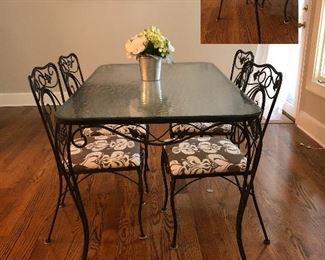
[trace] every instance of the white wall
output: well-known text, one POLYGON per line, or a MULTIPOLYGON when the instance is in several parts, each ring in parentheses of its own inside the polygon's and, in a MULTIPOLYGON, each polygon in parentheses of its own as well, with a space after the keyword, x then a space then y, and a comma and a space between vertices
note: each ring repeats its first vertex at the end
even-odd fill
POLYGON ((27 77, 33 67, 43 65, 50 61, 56 62, 60 55, 75 52, 79 56, 83 72, 87 78, 98 65, 106 63, 121 63, 136 62, 126 58, 124 46, 127 39, 151 25, 156 25, 169 38, 176 49, 174 57, 174 62, 189 61, 209 61, 215 63, 228 76, 234 53, 239 48, 256 51, 256 45, 200 45, 200 0, 108 0, 104 1, 78 0, 71 1, 29 0, 1 0, 0 5, 0 106, 8 102, 13 93, 30 92, 27 77))

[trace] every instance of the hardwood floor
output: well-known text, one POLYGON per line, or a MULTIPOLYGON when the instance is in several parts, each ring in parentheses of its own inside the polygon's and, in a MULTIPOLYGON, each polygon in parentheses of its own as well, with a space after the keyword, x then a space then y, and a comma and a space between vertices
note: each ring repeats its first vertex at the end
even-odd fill
MULTIPOLYGON (((93 176, 81 183, 81 190, 90 224, 91 240, 89 255, 90 259, 224 259, 239 259, 235 235, 235 220, 239 196, 237 188, 217 177, 210 181, 215 193, 206 193, 209 180, 203 180, 191 186, 176 197, 176 202, 179 218, 179 247, 176 251, 168 249, 172 231, 172 222, 170 210, 165 214, 160 213, 162 202, 162 180, 160 174, 159 158, 160 152, 158 148, 150 147, 150 169, 149 176, 150 192, 145 196, 146 204, 144 208, 144 226, 149 238, 145 240, 138 240, 137 207, 137 193, 136 186, 121 178, 107 174, 93 176)), ((55 163, 37 108, 21 107, 19 108, 0 108, 0 259, 80 259, 82 243, 82 233, 81 224, 70 196, 67 197, 66 206, 60 210, 55 229, 53 243, 44 245, 55 204, 58 186, 55 163)), ((264 246, 261 231, 253 204, 250 198, 244 218, 243 237, 248 259, 325 259, 325 150, 309 150, 299 145, 300 141, 312 146, 318 145, 291 124, 270 124, 266 134, 263 153, 257 175, 256 190, 260 206, 271 241, 270 246, 264 246)), ((161 126, 153 126, 154 131, 161 126)))
MULTIPOLYGON (((220 20, 216 21, 219 12, 220 0, 201 0, 201 43, 206 44, 228 44, 232 43, 251 44, 258 43, 258 37, 255 14, 254 0, 249 0, 249 4, 246 4, 246 0, 230 0, 224 1, 220 20)), ((261 43, 298 43, 298 18, 298 0, 289 0, 287 12, 290 23, 284 24, 284 0, 266 0, 263 8, 259 8, 259 13, 261 28, 261 43)))

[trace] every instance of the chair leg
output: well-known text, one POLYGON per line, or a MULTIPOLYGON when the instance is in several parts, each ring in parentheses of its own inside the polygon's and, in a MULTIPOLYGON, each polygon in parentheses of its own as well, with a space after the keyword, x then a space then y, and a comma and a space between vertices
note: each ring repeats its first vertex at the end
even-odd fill
POLYGON ((261 43, 261 34, 260 21, 259 17, 258 4, 258 0, 255 0, 255 12, 256 20, 258 35, 258 43, 261 43))
POLYGON ((164 212, 166 211, 168 199, 168 187, 166 177, 166 155, 164 150, 162 147, 161 158, 161 169, 163 178, 164 188, 164 201, 163 206, 161 211, 164 212))
POLYGON ((138 214, 138 218, 140 230, 140 234, 139 239, 146 239, 147 237, 144 233, 143 227, 142 216, 143 198, 144 193, 143 188, 143 184, 142 171, 140 168, 138 171, 137 169, 138 179, 138 187, 139 199, 138 214))
POLYGON ((218 14, 217 19, 218 21, 221 17, 221 14, 224 0, 221 0, 218 14))
POLYGON ((65 207, 65 201, 66 195, 68 191, 68 186, 66 185, 61 199, 59 207, 60 205, 61 208, 65 207))
POLYGON ((287 9, 289 0, 286 0, 284 8, 284 16, 285 20, 284 18, 284 22, 286 25, 289 21, 288 17, 287 16, 287 9))
POLYGON ((172 249, 176 249, 177 247, 176 243, 177 233, 177 219, 175 205, 175 192, 176 178, 172 177, 171 176, 170 185, 170 200, 172 213, 173 219, 173 227, 174 225, 173 236, 171 246, 172 249))
POLYGON ((148 192, 149 192, 147 177, 147 171, 150 171, 148 161, 148 154, 149 148, 148 150, 149 134, 150 132, 149 125, 146 125, 146 132, 144 148, 145 154, 144 153, 145 158, 144 165, 144 175, 145 191, 148 192))
POLYGON ((246 256, 242 240, 242 222, 248 199, 250 192, 249 186, 245 186, 247 187, 243 187, 243 189, 241 193, 240 201, 237 214, 236 226, 237 242, 241 257, 244 260, 246 260, 246 256))
POLYGON ((241 193, 242 192, 240 182, 238 178, 238 176, 234 176, 235 178, 236 183, 239 191, 241 193))
POLYGON ((46 244, 47 244, 51 243, 52 239, 51 238, 54 227, 58 213, 61 204, 62 198, 62 196, 66 194, 62 194, 63 186, 63 178, 61 174, 59 172, 59 189, 57 201, 53 217, 49 232, 47 238, 44 242, 46 244))
POLYGON ((81 260, 85 260, 87 259, 89 243, 89 227, 87 217, 82 200, 78 186, 76 178, 73 176, 71 181, 70 176, 64 176, 69 190, 74 202, 76 206, 82 223, 84 239, 82 254, 81 260))
POLYGON ((149 170, 148 163, 148 145, 149 144, 145 143, 144 148, 144 158, 145 156, 144 164, 144 176, 145 190, 148 194, 149 191, 147 177, 147 171, 149 170))
POLYGON ((258 206, 256 197, 254 189, 254 185, 251 190, 254 204, 259 220, 264 236, 264 244, 269 245, 270 243, 270 241, 267 234, 262 217, 258 206))

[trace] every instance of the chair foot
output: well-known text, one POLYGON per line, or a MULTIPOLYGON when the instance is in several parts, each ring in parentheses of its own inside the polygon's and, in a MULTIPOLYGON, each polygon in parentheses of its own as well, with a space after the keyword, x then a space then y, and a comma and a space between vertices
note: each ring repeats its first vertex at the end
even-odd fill
POLYGON ((50 244, 52 241, 51 239, 47 239, 45 240, 44 240, 43 244, 46 245, 50 244))
POLYGON ((167 212, 167 208, 162 208, 161 211, 161 213, 166 213, 167 212))
POLYGON ((284 20, 284 24, 289 24, 289 20, 284 20))
POLYGON ((265 245, 269 245, 271 243, 269 239, 265 239, 264 242, 265 245))
POLYGON ((141 240, 145 240, 149 237, 146 235, 140 235, 139 238, 141 240))
POLYGON ((178 245, 176 243, 175 245, 171 244, 170 248, 171 250, 175 250, 178 249, 178 245))

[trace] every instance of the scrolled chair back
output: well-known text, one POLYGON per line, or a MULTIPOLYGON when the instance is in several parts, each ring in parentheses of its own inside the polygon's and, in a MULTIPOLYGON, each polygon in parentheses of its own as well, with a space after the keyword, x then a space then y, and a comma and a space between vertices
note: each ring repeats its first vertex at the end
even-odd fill
POLYGON ((262 133, 262 138, 264 135, 267 127, 277 100, 282 83, 283 76, 281 72, 279 72, 270 64, 266 64, 258 65, 253 62, 249 61, 244 66, 243 70, 245 74, 249 75, 246 80, 247 82, 243 83, 244 88, 242 90, 249 98, 258 104, 261 109, 261 113, 260 120, 264 119, 262 133))
POLYGON ((77 89, 81 86, 84 81, 84 80, 80 65, 77 55, 73 53, 72 53, 67 56, 60 56, 58 62, 59 68, 69 96, 70 96, 77 91, 77 89))
POLYGON ((55 128, 54 115, 58 107, 65 101, 61 83, 58 71, 54 63, 49 63, 43 67, 35 67, 32 72, 28 77, 31 89, 40 114, 52 148, 55 154, 55 128))
POLYGON ((240 49, 235 52, 232 68, 230 76, 230 80, 234 82, 235 85, 241 89, 243 87, 242 84, 243 72, 245 72, 243 69, 245 64, 250 61, 253 62, 254 62, 254 54, 250 51, 248 51, 246 52, 240 49))

